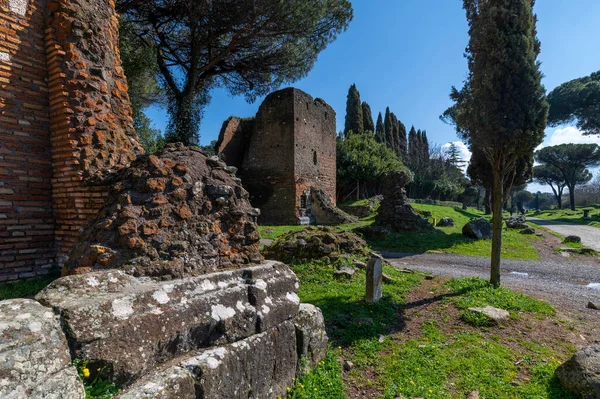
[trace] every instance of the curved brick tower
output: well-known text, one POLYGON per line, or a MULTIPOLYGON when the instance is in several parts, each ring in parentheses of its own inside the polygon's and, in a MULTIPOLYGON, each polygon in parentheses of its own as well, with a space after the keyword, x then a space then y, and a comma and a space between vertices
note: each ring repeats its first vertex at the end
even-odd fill
POLYGON ((131 108, 118 48, 118 21, 113 0, 0 0, 0 282, 20 278, 44 274, 56 263, 60 264, 83 228, 101 206, 107 189, 88 184, 88 177, 128 165, 142 149, 133 128, 131 108))

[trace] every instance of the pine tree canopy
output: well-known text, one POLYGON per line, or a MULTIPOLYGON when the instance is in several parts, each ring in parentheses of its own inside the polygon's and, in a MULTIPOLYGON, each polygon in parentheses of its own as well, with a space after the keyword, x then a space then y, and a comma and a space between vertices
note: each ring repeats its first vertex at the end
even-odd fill
POLYGON ((562 84, 550 92, 548 96, 548 101, 550 105, 549 121, 552 126, 556 126, 571 122, 576 121, 578 128, 582 130, 586 134, 600 134, 600 71, 593 73, 589 76, 573 80, 562 84))
POLYGON ((346 29, 353 16, 352 4, 347 0, 329 0, 310 2, 303 0, 273 1, 249 1, 245 0, 213 1, 180 0, 176 1, 149 0, 117 0, 117 9, 132 25, 134 34, 143 46, 155 49, 157 69, 167 93, 170 118, 169 129, 169 141, 183 141, 187 144, 196 142, 203 107, 209 102, 211 90, 216 87, 226 88, 231 95, 242 95, 249 101, 266 94, 286 83, 294 82, 306 76, 313 66, 319 54, 346 29))

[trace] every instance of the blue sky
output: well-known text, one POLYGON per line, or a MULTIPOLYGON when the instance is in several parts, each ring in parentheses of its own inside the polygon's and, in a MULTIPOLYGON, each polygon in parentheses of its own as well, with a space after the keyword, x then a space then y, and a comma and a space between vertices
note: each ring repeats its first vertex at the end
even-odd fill
MULTIPOLYGON (((412 125, 427 130, 430 141, 442 144, 457 140, 454 129, 438 120, 438 116, 451 104, 448 96, 451 86, 461 86, 467 69, 463 53, 468 41, 467 26, 461 0, 353 0, 354 18, 347 30, 321 54, 313 69, 306 78, 291 85, 323 99, 336 110, 338 131, 343 129, 346 97, 349 85, 356 83, 362 99, 370 104, 375 117, 388 106, 408 128, 412 125)), ((541 60, 545 86, 548 91, 566 81, 583 76, 600 69, 600 0, 538 0, 535 10, 538 15, 538 34, 542 44, 541 60)), ((205 111, 200 132, 202 146, 217 138, 223 121, 231 115, 244 117, 254 115, 262 99, 250 105, 240 97, 231 97, 223 89, 212 92, 212 101, 205 111)), ((567 141, 582 142, 600 142, 598 138, 583 138, 574 128, 548 128, 545 145, 567 141)), ((148 113, 158 128, 164 129, 167 120, 164 110, 153 108, 148 113)))

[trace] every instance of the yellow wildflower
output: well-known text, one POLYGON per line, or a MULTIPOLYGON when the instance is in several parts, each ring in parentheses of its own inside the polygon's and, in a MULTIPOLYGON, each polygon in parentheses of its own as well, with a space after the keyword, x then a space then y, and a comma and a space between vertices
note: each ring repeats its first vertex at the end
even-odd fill
POLYGON ((90 370, 87 368, 83 368, 82 373, 83 371, 83 375, 86 379, 87 378, 90 376, 90 370))

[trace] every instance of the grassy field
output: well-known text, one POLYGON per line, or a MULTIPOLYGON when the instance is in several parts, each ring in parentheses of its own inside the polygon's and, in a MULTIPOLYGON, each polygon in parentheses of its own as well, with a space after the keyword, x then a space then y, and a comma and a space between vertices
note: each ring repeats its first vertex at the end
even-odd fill
MULTIPOLYGON (((432 231, 418 232, 409 232, 393 233, 384 239, 374 240, 369 240, 369 244, 375 249, 409 253, 444 252, 472 256, 489 256, 491 252, 491 240, 473 240, 462 235, 462 227, 472 218, 484 217, 484 213, 472 208, 467 210, 437 205, 412 204, 414 209, 431 213, 430 222, 435 218, 439 221, 442 217, 450 217, 454 219, 455 227, 439 227, 432 231)), ((522 235, 517 231, 504 228, 503 237, 502 257, 506 259, 523 260, 540 260, 539 254, 532 243, 540 237, 522 235)), ((290 230, 302 229, 302 226, 258 226, 263 238, 275 239, 290 230)), ((337 230, 353 230, 374 223, 374 214, 356 223, 336 227, 337 230)))
POLYGON ((553 220, 577 224, 600 227, 600 205, 590 206, 591 207, 578 208, 574 211, 567 209, 546 210, 529 214, 528 216, 536 217, 542 219, 553 220), (584 209, 590 210, 590 219, 583 219, 584 209))
POLYGON ((374 397, 392 399, 396 397, 434 399, 464 398, 468 392, 479 391, 482 398, 573 398, 570 394, 562 390, 554 376, 555 368, 573 353, 574 348, 556 337, 569 332, 569 326, 554 319, 554 309, 546 303, 503 289, 493 290, 486 281, 474 278, 447 281, 427 281, 422 274, 403 274, 390 268, 384 270, 395 282, 384 285, 384 296, 381 302, 371 306, 364 302, 364 271, 358 271, 351 280, 338 281, 333 278, 333 268, 324 261, 291 265, 301 280, 300 300, 318 305, 323 311, 330 339, 330 350, 326 359, 313 371, 297 380, 295 386, 290 388, 288 398, 332 399, 374 397), (491 327, 479 320, 464 316, 466 307, 488 305, 510 310, 511 320, 506 327, 491 327), (342 371, 342 361, 351 361, 355 367, 348 371, 342 371), (535 333, 543 328, 543 334, 535 333))
POLYGON ((13 298, 33 297, 40 291, 59 276, 55 276, 53 277, 49 277, 37 280, 26 280, 0 285, 0 300, 12 299, 13 298))

